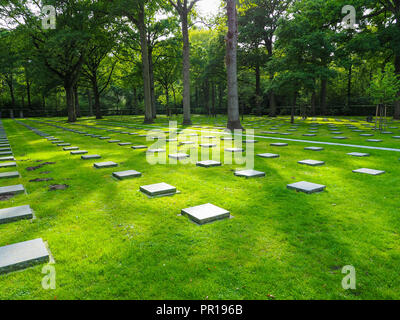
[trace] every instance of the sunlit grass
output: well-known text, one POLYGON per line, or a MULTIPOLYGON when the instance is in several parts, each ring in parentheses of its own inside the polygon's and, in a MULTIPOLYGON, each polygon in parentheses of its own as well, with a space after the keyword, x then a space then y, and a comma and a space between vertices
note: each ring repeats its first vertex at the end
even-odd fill
MULTIPOLYGON (((256 153, 279 153, 281 158, 272 159, 255 158, 255 169, 266 172, 266 178, 244 179, 233 176, 233 170, 243 166, 236 164, 206 169, 190 164, 148 165, 144 150, 136 150, 26 120, 26 123, 94 154, 100 154, 103 159, 86 161, 70 154, 11 120, 3 120, 22 178, 0 181, 1 186, 22 183, 29 193, 0 203, 1 208, 30 204, 38 219, 0 225, 0 246, 41 237, 47 242, 56 262, 57 289, 45 291, 41 285, 41 266, 0 276, 0 299, 121 299, 268 299, 268 294, 280 299, 400 299, 398 268, 400 262, 399 229, 400 225, 398 196, 400 189, 399 152, 368 150, 336 146, 324 146, 325 150, 320 152, 305 151, 307 143, 289 142, 289 147, 273 148, 268 145, 275 141, 261 139, 254 145, 256 153), (181 209, 209 202, 229 210, 234 218, 198 227, 179 214, 181 209), (164 182, 176 186, 181 193, 171 197, 149 199, 138 191, 140 185, 164 182), (308 195, 285 189, 287 184, 303 180, 327 185, 326 192, 308 195), (357 270, 357 289, 345 291, 341 286, 341 267, 352 264, 357 270), (142 172, 142 177, 123 181, 114 180, 110 173, 130 169, 142 172), (383 176, 370 176, 351 173, 355 169, 363 167, 387 171, 383 176), (93 162, 116 161, 120 167, 98 170, 93 168, 93 162), (296 163, 305 159, 323 160, 327 163, 321 167, 308 167, 296 163), (35 171, 26 171, 26 167, 38 165, 37 160, 57 162, 35 171), (371 153, 369 158, 355 158, 345 154, 354 151, 371 153), (50 184, 68 184, 67 190, 47 191, 50 184), (33 178, 55 178, 47 182, 27 182, 33 178)), ((367 138, 344 127, 345 122, 330 121, 339 127, 348 140, 334 140, 325 125, 319 129, 318 137, 303 137, 307 127, 303 123, 292 135, 278 137, 400 148, 400 141, 391 137, 400 134, 400 129, 389 129, 394 135, 375 134, 384 142, 373 144, 364 142, 367 138)), ((143 138, 72 125, 62 122, 62 126, 86 131, 137 144, 152 144, 143 138)), ((138 126, 142 124, 142 117, 108 117, 104 120, 82 119, 79 123, 104 127, 108 124, 124 123, 138 126)), ((275 124, 283 124, 278 131, 283 132, 290 127, 285 118, 275 120, 247 117, 244 121, 260 127, 256 132, 267 131, 275 124)), ((216 126, 225 124, 225 117, 211 119, 195 115, 194 125, 216 126)), ((168 127, 168 119, 160 116, 154 126, 168 127)), ((145 133, 145 130, 121 128, 125 131, 145 133)), ((350 123, 359 127, 361 123, 350 123)))

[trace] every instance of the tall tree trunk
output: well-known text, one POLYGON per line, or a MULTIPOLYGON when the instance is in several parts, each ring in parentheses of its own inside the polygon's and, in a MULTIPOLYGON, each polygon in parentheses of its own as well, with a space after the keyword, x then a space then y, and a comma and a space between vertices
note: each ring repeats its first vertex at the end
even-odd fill
POLYGON ((260 78, 261 78, 260 66, 258 62, 255 68, 255 79, 256 83, 255 94, 255 98, 256 110, 257 114, 261 116, 262 114, 262 108, 261 103, 262 105, 261 86, 261 82, 260 78))
POLYGON ((216 117, 215 107, 216 103, 216 99, 215 94, 216 88, 215 88, 216 86, 214 82, 212 82, 211 89, 212 87, 211 95, 212 95, 211 99, 212 103, 211 102, 212 108, 212 116, 216 117))
POLYGON ((76 121, 76 117, 74 105, 74 98, 73 85, 67 83, 64 86, 66 94, 66 98, 68 117, 68 122, 74 122, 76 121))
MULTIPOLYGON (((400 120, 400 92, 399 90, 398 95, 399 99, 394 103, 394 114, 393 118, 399 120, 400 120)), ((395 56, 395 74, 400 77, 400 54, 395 56)), ((400 29, 400 19, 398 22, 399 27, 400 29)))
POLYGON ((190 46, 189 42, 188 21, 188 13, 186 9, 180 14, 182 26, 183 46, 183 114, 184 118, 183 121, 183 125, 188 125, 192 124, 191 120, 190 99, 190 46))
POLYGON ((134 114, 134 110, 136 110, 138 102, 137 89, 135 86, 133 89, 133 104, 131 112, 132 110, 132 114, 134 114))
POLYGON ((293 101, 291 109, 291 124, 294 124, 295 111, 297 100, 297 92, 295 92, 293 96, 293 101))
POLYGON ((166 103, 166 112, 168 117, 172 116, 171 115, 169 101, 169 88, 167 84, 165 87, 166 103))
POLYGON ((236 0, 227 0, 228 32, 226 38, 226 65, 227 73, 228 95, 228 119, 227 128, 231 130, 236 129, 243 129, 243 128, 240 122, 239 105, 238 94, 237 71, 237 42, 238 38, 236 0))
POLYGON ((151 97, 152 114, 152 118, 155 119, 156 117, 156 109, 155 92, 154 75, 153 54, 153 49, 149 44, 148 48, 149 66, 150 85, 151 97))
POLYGON ((311 96, 311 115, 314 116, 315 116, 316 110, 315 111, 316 107, 316 93, 314 89, 311 96))
POLYGON ((6 81, 9 87, 10 94, 12 101, 12 107, 15 107, 16 103, 15 100, 13 80, 13 74, 10 74, 10 75, 6 81))
POLYGON ((145 17, 144 6, 145 5, 141 4, 140 11, 138 15, 137 27, 139 31, 140 36, 142 65, 143 74, 144 92, 145 116, 144 123, 146 124, 153 123, 153 119, 152 106, 150 78, 149 65, 149 61, 147 43, 147 35, 145 23, 145 17))
POLYGON ((74 86, 74 101, 76 116, 77 118, 81 117, 81 113, 79 101, 78 89, 78 85, 76 83, 74 86))
POLYGON ((87 89, 86 93, 88 102, 89 114, 89 116, 93 116, 93 105, 90 89, 87 89))
POLYGON ((27 97, 28 107, 30 110, 31 106, 31 86, 30 82, 28 78, 27 72, 25 72, 26 84, 27 97))
POLYGON ((347 105, 348 109, 350 107, 351 99, 351 90, 352 74, 352 65, 350 65, 348 72, 348 76, 347 93, 347 105))
POLYGON ((326 115, 327 109, 326 111, 327 107, 326 103, 327 101, 327 79, 321 79, 321 93, 320 97, 321 101, 320 103, 321 107, 321 113, 322 115, 326 115))
POLYGON ((92 87, 94 98, 94 107, 96 115, 96 119, 102 119, 101 107, 100 102, 100 94, 97 82, 97 78, 96 77, 92 79, 92 87))

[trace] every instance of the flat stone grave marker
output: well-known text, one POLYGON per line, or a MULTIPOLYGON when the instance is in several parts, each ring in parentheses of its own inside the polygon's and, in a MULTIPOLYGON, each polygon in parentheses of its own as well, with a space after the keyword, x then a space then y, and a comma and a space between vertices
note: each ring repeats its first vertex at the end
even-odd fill
POLYGON ((128 170, 126 171, 116 172, 112 173, 112 176, 120 180, 129 179, 129 178, 140 177, 142 174, 140 172, 133 170, 128 170))
POLYGON ((184 209, 181 210, 181 214, 186 216, 197 224, 201 225, 230 217, 230 212, 224 209, 209 203, 201 205, 184 209))
POLYGON ((135 132, 131 132, 131 133, 128 134, 130 135, 137 135, 139 134, 135 132))
POLYGON ((136 150, 137 149, 147 149, 148 147, 144 145, 134 145, 136 146, 132 146, 131 148, 136 150))
POLYGON ((317 135, 315 134, 303 134, 303 136, 309 137, 313 137, 317 135))
POLYGON ((232 137, 221 137, 221 140, 226 140, 231 141, 235 139, 232 137))
POLYGON ((81 156, 81 159, 83 160, 98 159, 102 157, 99 155, 85 155, 81 156))
POLYGON ((341 136, 336 136, 331 138, 336 139, 342 140, 347 139, 349 138, 342 136, 341 136))
POLYGON ((371 134, 360 134, 360 136, 367 137, 371 137, 375 135, 371 134))
POLYGON ((208 168, 210 167, 214 167, 221 166, 221 162, 220 162, 213 160, 205 160, 203 161, 198 161, 196 164, 196 166, 208 168))
POLYGON ((99 137, 100 140, 105 140, 110 139, 110 137, 99 137))
POLYGON ((199 144, 200 147, 207 148, 212 148, 217 146, 217 144, 210 144, 207 143, 203 144, 199 144))
POLYGON ((103 168, 117 167, 118 165, 117 163, 110 161, 107 162, 95 163, 94 162, 93 166, 98 169, 103 168))
POLYGON ((109 140, 108 143, 115 143, 122 142, 120 140, 109 140))
POLYGON ((179 140, 176 138, 169 138, 164 141, 168 142, 176 142, 179 140))
POLYGON ((385 171, 378 170, 365 168, 360 168, 362 169, 353 170, 354 173, 359 173, 371 175, 380 175, 385 173, 385 171))
POLYGON ((50 258, 49 253, 42 239, 41 238, 32 240, 27 241, 0 247, 0 273, 6 273, 26 268, 33 265, 48 262, 50 258))
POLYGON ((257 156, 264 158, 279 158, 280 156, 279 154, 265 153, 261 154, 257 154, 257 156))
POLYGON ((0 148, 0 151, 11 151, 11 148, 7 147, 3 148, 0 148))
POLYGON ((400 136, 393 136, 392 138, 396 139, 400 139, 400 136))
POLYGON ((150 197, 157 197, 173 195, 177 193, 176 187, 170 185, 166 183, 159 183, 155 184, 142 186, 140 186, 140 191, 144 193, 150 197))
POLYGON ((384 131, 380 133, 384 134, 393 134, 393 132, 387 131, 384 131))
POLYGON ((148 149, 147 152, 150 153, 161 153, 166 152, 166 149, 148 149))
POLYGON ((79 155, 86 154, 89 152, 85 150, 79 150, 77 151, 71 151, 70 154, 73 155, 79 155))
POLYGON ((0 195, 14 194, 18 194, 26 192, 23 186, 24 185, 18 184, 20 185, 16 185, 0 187, 0 195))
POLYGON ((270 146, 282 147, 287 146, 289 145, 286 143, 271 143, 270 146))
POLYGON ((29 205, 23 205, 25 206, 12 207, 10 208, 0 209, 0 224, 8 223, 11 222, 23 219, 32 219, 33 217, 33 212, 29 205))
POLYGON ((11 178, 20 177, 19 172, 15 171, 13 172, 6 172, 0 173, 0 179, 11 178))
POLYGON ((12 151, 2 151, 1 150, 0 155, 5 155, 3 156, 8 155, 12 155, 13 154, 12 151))
POLYGON ((66 151, 79 150, 79 147, 64 147, 63 150, 66 151))
POLYGON ((361 153, 357 152, 353 152, 351 153, 347 153, 347 155, 358 157, 367 157, 371 155, 368 153, 361 153))
POLYGON ((331 134, 343 134, 343 132, 337 131, 332 131, 331 134))
POLYGON ((265 172, 258 171, 254 170, 241 170, 239 171, 235 171, 234 174, 236 176, 248 178, 265 177, 265 172))
POLYGON ((62 144, 57 144, 57 146, 66 147, 66 146, 70 146, 72 144, 68 143, 60 143, 62 144))
POLYGON ((195 143, 192 141, 184 141, 180 142, 180 145, 192 145, 195 143))
POLYGON ((12 156, 8 156, 4 157, 0 157, 0 161, 15 161, 15 158, 12 156))
POLYGON ((365 141, 370 142, 382 142, 382 140, 378 139, 368 139, 365 141))
POLYGON ((286 185, 288 189, 293 189, 297 191, 303 192, 309 194, 310 194, 323 191, 326 187, 326 186, 318 184, 308 182, 304 181, 299 182, 286 185))
POLYGON ((58 140, 60 141, 56 140, 58 141, 53 141, 50 143, 55 144, 63 143, 65 141, 58 140))
POLYGON ((130 142, 121 142, 123 143, 118 143, 119 146, 127 146, 133 144, 130 142))
POLYGON ((251 139, 247 140, 243 140, 243 143, 248 144, 258 143, 260 141, 256 140, 252 140, 251 139))
POLYGON ((0 144, 0 147, 10 147, 10 144, 6 143, 8 144, 0 144))
POLYGON ((265 134, 278 134, 278 132, 268 131, 263 131, 260 133, 265 134))
POLYGON ((225 151, 230 152, 244 152, 244 149, 242 148, 226 148, 225 151))
POLYGON ((16 162, 9 162, 5 163, 0 163, 0 168, 15 167, 17 166, 16 162))
POLYGON ((317 151, 321 151, 325 149, 322 147, 305 147, 304 150, 317 151))
POLYGON ((299 164, 302 164, 312 166, 320 166, 325 164, 325 162, 324 161, 310 160, 301 160, 303 161, 298 161, 299 164))
POLYGON ((168 157, 172 159, 180 160, 185 159, 190 157, 190 155, 185 153, 177 153, 175 154, 169 154, 168 157))

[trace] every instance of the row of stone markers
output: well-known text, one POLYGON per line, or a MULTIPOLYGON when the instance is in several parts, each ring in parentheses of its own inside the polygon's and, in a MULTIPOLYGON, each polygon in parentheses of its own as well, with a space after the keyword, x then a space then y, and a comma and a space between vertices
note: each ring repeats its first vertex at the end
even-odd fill
MULTIPOLYGON (((184 209, 181 210, 181 214, 187 216, 192 221, 200 225, 231 217, 230 212, 212 204, 208 203, 184 209)), ((180 193, 177 188, 164 182, 142 186, 138 190, 150 198, 155 198, 174 195, 180 193)), ((111 173, 113 177, 121 180, 131 178, 139 177, 143 174, 134 170, 124 171, 111 173)), ((44 122, 40 122, 43 124, 52 126, 67 131, 97 138, 101 138, 101 136, 89 134, 81 131, 75 130, 44 122)), ((118 166, 118 164, 113 162, 106 162, 102 163, 95 163, 94 168, 106 168, 118 166)), ((59 140, 53 140, 55 137, 46 137, 51 141, 62 142, 59 140)), ((201 165, 205 167, 209 165, 201 165)), ((245 176, 245 172, 241 175, 245 176)))
MULTIPOLYGON (((317 184, 305 181, 301 181, 292 184, 288 184, 286 188, 310 194, 320 192, 326 189, 326 185, 317 184)), ((240 170, 233 173, 237 176, 250 178, 265 177, 265 172, 254 170, 240 170)), ((40 122, 43 124, 55 127, 64 130, 86 135, 89 136, 102 138, 101 135, 96 135, 63 127, 46 122, 40 122)), ((379 175, 385 173, 385 171, 366 168, 361 168, 352 171, 358 173, 372 175, 379 175)), ((312 166, 318 166, 323 165, 326 163, 318 160, 306 159, 297 162, 300 164, 312 166)), ((104 130, 122 134, 138 134, 99 127, 80 124, 80 126, 93 129, 104 130)), ((207 161, 201 161, 196 164, 199 166, 207 167, 220 166, 222 163, 210 160, 207 161)), ((179 153, 177 154, 170 154, 169 157, 179 160, 186 159, 189 155, 187 154, 179 153)), ((263 158, 276 158, 280 156, 277 154, 263 153, 256 155, 263 158)), ((368 153, 351 152, 347 154, 356 157, 369 157, 368 153)), ((288 146, 288 143, 271 143, 270 147, 284 147, 288 146)), ((305 150, 316 151, 321 151, 325 148, 317 147, 306 147, 305 150)), ((244 152, 244 149, 240 148, 229 148, 225 151, 236 152, 244 152)), ((148 149, 148 151, 153 153, 166 152, 166 149, 148 149)), ((316 131, 321 124, 313 124, 309 127, 316 131)), ((201 147, 214 147, 214 144, 200 144, 201 147)), ((292 130, 297 130, 298 124, 291 125, 292 130)), ((328 124, 329 131, 330 129, 336 130, 334 125, 328 124)), ((132 129, 132 126, 122 125, 120 124, 121 127, 132 129)), ((256 140, 246 140, 247 143, 256 143, 256 140)), ((350 125, 351 130, 357 130, 355 126, 350 125)), ((205 138, 217 138, 213 136, 208 136, 205 138)), ((271 127, 272 130, 279 129, 276 127, 271 127)), ((223 141, 230 138, 222 137, 223 141)), ((110 163, 111 167, 116 163, 110 163)), ((166 139, 168 141, 174 139, 166 139)), ((111 123, 110 126, 114 126, 111 123)))
MULTIPOLYGON (((45 244, 41 238, 30 240, 0 247, 0 274, 6 273, 22 269, 39 263, 48 262, 50 258, 49 252, 45 244)), ((29 205, 0 209, 0 224, 5 224, 24 219, 34 219, 34 213, 29 205)), ((17 167, 16 162, 11 162, 1 163, 5 161, 15 160, 1 120, 0 121, 0 150, 2 157, 0 159, 0 168, 17 167)), ((24 185, 13 185, 0 187, 0 196, 6 196, 25 193, 24 185)), ((4 172, 0 173, 0 179, 20 178, 19 171, 12 171, 10 172, 4 172)))

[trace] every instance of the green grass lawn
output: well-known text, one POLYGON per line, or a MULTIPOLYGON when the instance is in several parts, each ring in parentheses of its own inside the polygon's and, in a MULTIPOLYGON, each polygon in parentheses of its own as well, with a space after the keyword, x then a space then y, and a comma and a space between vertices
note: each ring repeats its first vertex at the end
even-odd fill
MULTIPOLYGON (((0 299, 271 299, 271 295, 277 299, 399 299, 400 231, 400 152, 373 150, 326 145, 321 152, 305 151, 305 146, 321 146, 302 142, 288 142, 290 146, 281 148, 268 146, 276 140, 256 138, 255 153, 279 153, 281 158, 272 159, 255 158, 255 169, 267 173, 265 178, 245 179, 234 176, 233 171, 244 166, 235 164, 206 169, 190 164, 151 165, 147 163, 145 151, 132 149, 24 119, 23 122, 92 153, 101 155, 103 159, 85 161, 54 145, 12 120, 2 120, 23 178, 0 180, 0 186, 23 183, 28 193, 0 202, 0 208, 29 204, 35 212, 36 219, 0 225, 0 246, 38 238, 46 241, 55 260, 57 290, 44 290, 41 286, 43 265, 0 276, 0 299), (234 218, 199 226, 180 215, 181 209, 209 202, 228 210, 234 218), (165 182, 176 187, 181 193, 174 196, 150 199, 138 191, 140 185, 165 182), (327 185, 325 192, 310 195, 288 190, 285 185, 303 180, 327 185), (357 290, 344 290, 341 285, 343 275, 340 270, 346 265, 353 265, 357 273, 357 290), (110 173, 130 169, 142 172, 142 177, 123 181, 113 180, 110 173), (351 171, 362 167, 387 171, 382 176, 356 174, 351 171), (119 163, 119 168, 93 169, 93 162, 112 161, 119 163), (300 166, 297 161, 307 159, 326 161, 323 167, 300 166), (34 171, 25 169, 39 164, 38 160, 57 162, 34 171), (370 153, 370 157, 358 158, 345 155, 353 151, 370 153), (68 184, 67 190, 48 191, 51 184, 68 184), (32 179, 48 177, 55 179, 47 182, 28 182, 32 179)), ((245 117, 245 128, 256 127, 256 136, 278 124, 280 132, 290 132, 288 136, 276 135, 276 137, 395 148, 400 148, 400 141, 391 137, 400 134, 400 122, 391 123, 393 134, 375 134, 374 138, 384 140, 378 143, 368 143, 359 133, 369 133, 371 129, 344 118, 342 122, 329 121, 339 127, 348 140, 334 140, 326 121, 296 120, 298 131, 291 132, 287 118, 270 118, 245 117), (322 123, 316 137, 304 137, 310 123, 322 123), (354 125, 366 132, 353 132, 346 125, 354 125)), ((68 124, 62 118, 38 119, 66 127, 103 135, 126 142, 151 145, 145 138, 79 126, 86 125, 111 128, 144 134, 144 130, 124 128, 120 125, 140 126, 143 121, 143 117, 123 116, 98 120, 83 117, 76 126, 68 124)), ((193 124, 212 127, 226 124, 224 116, 213 119, 194 115, 193 124)), ((168 127, 168 120, 161 115, 153 126, 168 127)))

